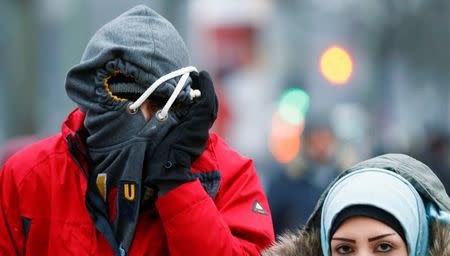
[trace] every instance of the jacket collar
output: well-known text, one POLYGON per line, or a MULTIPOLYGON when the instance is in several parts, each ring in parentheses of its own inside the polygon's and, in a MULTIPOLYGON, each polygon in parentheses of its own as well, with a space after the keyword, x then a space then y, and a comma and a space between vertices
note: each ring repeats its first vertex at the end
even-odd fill
POLYGON ((84 122, 85 114, 78 108, 77 108, 71 112, 63 123, 61 133, 63 137, 67 143, 68 149, 74 161, 82 173, 87 179, 89 172, 89 164, 90 160, 87 154, 83 138, 80 138, 80 131, 85 131, 84 126, 84 122))
POLYGON ((85 114, 86 113, 82 112, 78 107, 71 112, 63 123, 62 126, 61 131, 64 138, 67 138, 68 135, 75 136, 75 133, 81 129, 84 128, 84 122, 85 114))

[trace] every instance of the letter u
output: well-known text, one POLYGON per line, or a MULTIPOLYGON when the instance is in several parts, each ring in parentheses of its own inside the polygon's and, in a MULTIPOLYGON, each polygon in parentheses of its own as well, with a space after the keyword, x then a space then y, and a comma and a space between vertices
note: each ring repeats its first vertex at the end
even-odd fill
POLYGON ((133 201, 135 198, 135 184, 124 184, 124 195, 125 199, 130 200, 128 201, 133 201))

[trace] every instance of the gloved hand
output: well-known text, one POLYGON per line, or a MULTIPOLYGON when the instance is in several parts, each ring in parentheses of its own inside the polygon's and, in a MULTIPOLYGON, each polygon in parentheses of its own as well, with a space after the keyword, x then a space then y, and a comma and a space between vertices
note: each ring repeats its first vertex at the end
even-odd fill
POLYGON ((204 150, 209 137, 209 130, 212 126, 217 116, 218 108, 218 102, 210 76, 205 70, 197 74, 191 74, 192 82, 191 88, 201 90, 201 96, 194 99, 188 110, 184 109, 170 114, 169 118, 175 118, 179 119, 179 124, 172 129, 155 149, 152 157, 149 163, 150 167, 144 182, 147 186, 156 186, 159 190, 158 195, 160 196, 184 183, 195 180, 195 176, 190 169, 192 162, 196 160, 204 150))

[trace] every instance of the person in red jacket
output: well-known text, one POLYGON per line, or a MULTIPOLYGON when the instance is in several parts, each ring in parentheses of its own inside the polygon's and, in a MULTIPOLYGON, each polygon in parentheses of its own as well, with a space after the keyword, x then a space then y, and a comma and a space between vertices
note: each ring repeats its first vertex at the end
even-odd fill
POLYGON ((0 172, 0 255, 257 255, 274 241, 274 236, 269 206, 252 161, 235 152, 219 136, 208 132, 217 117, 218 103, 211 79, 206 71, 199 72, 190 66, 187 48, 174 27, 165 19, 148 7, 140 5, 131 9, 102 27, 88 43, 80 64, 74 66, 67 74, 66 89, 69 97, 80 106, 72 112, 63 124, 61 133, 36 143, 20 151, 7 161, 0 172))

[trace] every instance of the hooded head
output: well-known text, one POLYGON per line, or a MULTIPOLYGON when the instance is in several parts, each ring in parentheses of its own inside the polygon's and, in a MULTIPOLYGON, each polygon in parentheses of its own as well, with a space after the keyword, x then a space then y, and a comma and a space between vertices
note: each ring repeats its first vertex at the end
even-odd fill
MULTIPOLYGON (((91 136, 87 142, 94 147, 110 146, 124 142, 141 131, 146 122, 141 115, 130 115, 127 111, 127 106, 136 99, 153 83, 159 78, 169 73, 190 65, 190 60, 187 48, 181 37, 170 22, 147 6, 139 5, 127 11, 103 26, 97 31, 87 45, 81 60, 80 64, 74 66, 68 73, 66 80, 66 90, 70 98, 86 113, 85 126, 91 136)), ((179 78, 172 78, 161 85, 152 93, 153 101, 166 100, 173 92, 179 78)), ((175 100, 180 104, 187 104, 191 101, 189 94, 191 79, 187 79, 186 85, 175 100)))
MULTIPOLYGON (((67 75, 66 88, 69 97, 79 105, 83 111, 98 109, 98 103, 106 105, 110 108, 120 107, 127 98, 119 96, 130 94, 142 94, 151 84, 164 75, 189 65, 190 60, 187 48, 181 37, 169 21, 145 5, 139 5, 129 10, 103 26, 96 32, 87 45, 80 63, 72 68, 67 75)), ((169 97, 176 85, 176 79, 171 79, 157 89, 153 95, 165 98, 169 97)), ((186 87, 176 100, 184 102, 188 100, 186 87)))
POLYGON ((444 223, 450 221, 450 199, 438 177, 427 166, 413 158, 400 154, 387 154, 370 159, 354 166, 340 175, 328 188, 322 195, 318 202, 314 211, 307 224, 307 229, 313 226, 320 227, 323 251, 325 256, 328 251, 323 239, 327 236, 326 229, 332 222, 333 215, 341 211, 340 206, 329 203, 339 197, 344 201, 344 207, 361 203, 378 207, 394 215, 404 229, 411 255, 420 256, 427 255, 428 231, 431 222, 436 221, 444 223), (338 188, 348 189, 353 186, 361 186, 356 194, 331 192, 338 188), (361 181, 350 182, 354 179, 361 179, 361 181), (399 196, 391 196, 389 192, 394 194, 399 196), (336 209, 331 205, 339 206, 336 209))
POLYGON ((190 91, 190 78, 184 68, 190 64, 188 51, 182 39, 171 23, 148 7, 141 5, 127 11, 99 29, 88 43, 80 63, 72 68, 67 75, 66 88, 69 97, 76 102, 85 114, 84 127, 86 131, 86 144, 93 169, 90 175, 86 202, 88 210, 96 226, 105 236, 118 255, 121 250, 128 251, 133 238, 141 202, 141 196, 146 188, 143 182, 150 171, 148 162, 157 146, 166 135, 179 121, 179 116, 192 102, 190 91), (166 80, 168 74, 172 77, 183 72, 182 78, 171 78, 158 86, 150 99, 153 103, 169 98, 164 119, 159 119, 154 116, 146 118, 139 109, 141 99, 135 102, 139 106, 132 112, 131 103, 144 93, 143 97, 162 81, 166 80), (109 216, 104 200, 117 203, 109 205, 115 209, 114 217, 109 216), (168 109, 172 103, 173 92, 180 108, 169 113, 168 109), (176 97, 179 88, 178 80, 180 85, 187 84, 176 97), (133 193, 126 189, 132 187, 133 193), (125 197, 127 193, 134 196, 125 197), (97 187, 103 187, 101 192, 97 187))
POLYGON ((391 224, 390 226, 396 228, 398 222, 402 226, 395 229, 402 230, 396 232, 405 237, 409 255, 414 256, 423 256, 427 255, 429 230, 425 206, 419 194, 409 182, 398 174, 383 169, 371 168, 365 168, 360 170, 350 173, 338 180, 329 191, 323 205, 321 217, 321 239, 323 255, 327 256, 330 255, 330 242, 336 226, 344 214, 349 214, 351 209, 358 209, 357 216, 365 216, 391 224), (369 211, 361 211, 361 209, 366 209, 370 206, 369 211), (379 209, 381 214, 377 214, 379 209))
MULTIPOLYGON (((341 173, 328 187, 317 202, 316 207, 304 228, 293 233, 288 233, 279 238, 279 242, 265 252, 265 256, 279 255, 286 256, 309 255, 329 255, 329 237, 333 231, 334 224, 339 225, 340 213, 353 206, 376 207, 394 217, 395 221, 386 221, 384 217, 379 219, 395 230, 401 236, 402 231, 411 256, 450 256, 450 200, 442 183, 429 167, 409 156, 400 154, 386 154, 364 161, 341 173), (396 227, 397 220, 401 227, 396 227), (385 182, 380 185, 379 181, 385 182)), ((376 219, 371 211, 369 217, 376 219)), ((369 214, 358 214, 364 216, 369 214)))

